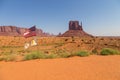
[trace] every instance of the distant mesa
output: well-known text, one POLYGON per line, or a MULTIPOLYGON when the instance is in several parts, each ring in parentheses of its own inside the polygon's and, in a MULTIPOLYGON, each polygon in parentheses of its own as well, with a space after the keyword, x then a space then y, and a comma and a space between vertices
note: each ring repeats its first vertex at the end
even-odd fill
MULTIPOLYGON (((23 36, 23 34, 26 30, 28 28, 24 28, 13 26, 0 26, 0 36, 23 36)), ((37 36, 42 36, 46 37, 47 36, 52 36, 48 33, 43 32, 41 29, 36 29, 37 36)))
MULTIPOLYGON (((93 37, 93 36, 89 34, 84 31, 82 25, 82 21, 80 25, 79 26, 79 21, 70 21, 69 24, 69 30, 62 34, 61 33, 57 36, 62 37, 73 37, 71 36, 80 37, 93 37)), ((18 27, 14 26, 0 26, 0 36, 23 36, 23 34, 26 30, 27 28, 18 27)), ((42 31, 42 29, 36 29, 37 36, 45 37, 56 36, 42 31)))
POLYGON ((57 35, 60 37, 73 37, 71 36, 78 37, 93 37, 93 36, 85 32, 82 27, 82 21, 80 26, 79 24, 79 21, 69 21, 69 30, 62 34, 57 35))

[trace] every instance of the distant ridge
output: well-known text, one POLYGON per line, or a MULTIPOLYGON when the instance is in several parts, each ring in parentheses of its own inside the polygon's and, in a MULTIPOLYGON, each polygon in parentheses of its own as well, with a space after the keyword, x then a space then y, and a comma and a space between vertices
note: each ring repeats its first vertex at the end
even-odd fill
MULTIPOLYGON (((0 26, 0 36, 23 36, 23 34, 27 28, 23 28, 14 26, 0 26)), ((48 36, 53 36, 48 33, 43 32, 42 29, 36 29, 37 36, 47 37, 48 36)))
POLYGON ((69 24, 69 30, 64 33, 60 35, 57 36, 64 37, 69 37, 73 36, 78 37, 93 37, 93 36, 85 32, 82 27, 82 21, 80 26, 79 24, 79 21, 70 21, 69 24))

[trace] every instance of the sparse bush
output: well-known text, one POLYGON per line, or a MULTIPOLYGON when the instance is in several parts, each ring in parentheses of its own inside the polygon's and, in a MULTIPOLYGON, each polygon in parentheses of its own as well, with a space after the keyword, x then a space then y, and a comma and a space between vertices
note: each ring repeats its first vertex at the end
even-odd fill
POLYGON ((3 61, 5 59, 2 57, 0 57, 0 61, 3 61))
POLYGON ((56 54, 48 54, 44 57, 47 59, 52 59, 57 58, 58 55, 56 54))
POLYGON ((3 60, 8 61, 15 61, 16 60, 16 56, 12 54, 13 55, 8 55, 2 58, 3 60))
POLYGON ((65 39, 65 41, 68 41, 68 39, 65 39))
POLYGON ((22 50, 18 50, 18 53, 30 53, 30 50, 26 49, 28 50, 23 49, 22 50))
POLYGON ((24 60, 25 60, 38 59, 43 59, 47 56, 43 53, 38 51, 35 51, 29 54, 26 54, 24 58, 24 60))
POLYGON ((92 50, 92 54, 98 54, 98 52, 96 48, 92 50))
POLYGON ((100 53, 100 55, 117 55, 115 54, 119 55, 118 54, 120 55, 120 52, 116 50, 109 48, 103 48, 100 53))
POLYGON ((71 54, 67 53, 60 53, 59 56, 61 58, 66 58, 71 57, 71 54))
POLYGON ((47 54, 37 51, 33 52, 29 54, 26 54, 23 60, 27 60, 38 59, 50 59, 57 58, 57 54, 47 54))
POLYGON ((72 42, 76 41, 75 40, 75 37, 74 36, 70 37, 72 38, 72 42))
POLYGON ((76 56, 80 56, 83 57, 91 55, 86 51, 78 51, 76 54, 76 56))
POLYGON ((107 46, 108 44, 107 43, 103 44, 107 46))
POLYGON ((78 47, 80 47, 79 43, 77 46, 78 47))
POLYGON ((67 53, 65 50, 61 49, 56 49, 58 50, 55 50, 55 52, 52 52, 56 54, 67 53))
POLYGON ((9 50, 5 50, 0 54, 3 55, 7 55, 5 56, 9 55, 7 56, 15 54, 13 50, 9 49, 11 50, 7 49, 9 50))
POLYGON ((84 39, 81 39, 82 42, 84 42, 84 39))
POLYGON ((64 43, 55 43, 55 47, 54 45, 55 48, 60 47, 64 45, 64 43))

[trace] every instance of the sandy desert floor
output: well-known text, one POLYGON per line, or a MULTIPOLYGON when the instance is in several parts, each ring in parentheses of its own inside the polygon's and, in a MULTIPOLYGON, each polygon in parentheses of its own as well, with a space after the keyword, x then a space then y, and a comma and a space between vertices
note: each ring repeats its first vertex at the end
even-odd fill
POLYGON ((85 57, 73 57, 69 58, 51 59, 43 59, 27 61, 15 62, 0 62, 0 80, 120 80, 120 57, 119 55, 115 56, 97 56, 91 55, 93 56, 85 57))

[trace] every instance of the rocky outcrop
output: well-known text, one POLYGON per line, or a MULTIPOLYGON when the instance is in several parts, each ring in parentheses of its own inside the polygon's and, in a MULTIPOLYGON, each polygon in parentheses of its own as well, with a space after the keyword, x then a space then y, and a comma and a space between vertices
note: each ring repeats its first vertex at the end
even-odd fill
POLYGON ((78 21, 70 21, 69 24, 69 30, 83 30, 82 27, 82 21, 80 26, 78 21))
MULTIPOLYGON (((25 32, 27 28, 23 28, 14 26, 0 26, 0 36, 23 36, 24 31, 25 32)), ((40 29, 36 29, 37 36, 42 36, 47 37, 45 36, 50 36, 50 34, 44 32, 40 29)))
POLYGON ((58 36, 63 37, 72 37, 70 36, 79 37, 91 37, 93 36, 89 34, 84 31, 82 27, 82 21, 80 26, 79 24, 79 21, 70 21, 69 24, 69 30, 64 33, 58 36))

